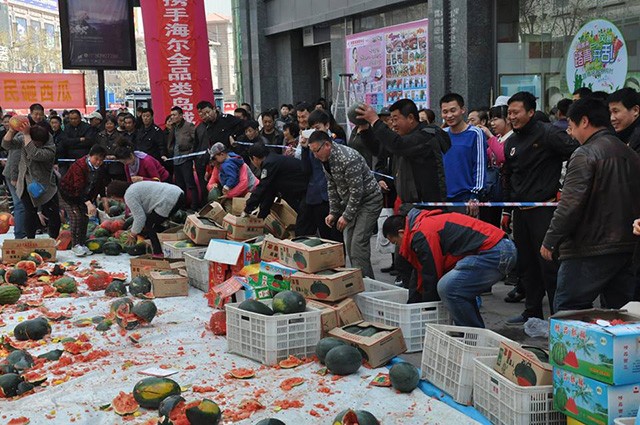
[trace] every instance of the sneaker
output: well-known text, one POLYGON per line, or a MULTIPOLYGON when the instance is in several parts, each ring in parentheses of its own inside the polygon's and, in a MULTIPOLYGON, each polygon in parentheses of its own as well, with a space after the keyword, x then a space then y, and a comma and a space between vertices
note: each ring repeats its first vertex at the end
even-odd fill
POLYGON ((521 314, 519 315, 511 318, 506 321, 506 325, 509 326, 522 326, 527 322, 528 318, 525 317, 521 314))
POLYGON ((83 246, 83 247, 85 251, 85 255, 90 256, 88 255, 93 255, 93 252, 85 246, 83 246))
POLYGON ((88 255, 87 252, 87 251, 91 252, 85 246, 81 245, 77 244, 79 245, 75 245, 72 249, 72 251, 76 256, 81 257, 88 255))
POLYGON ((400 287, 404 287, 404 284, 402 279, 398 277, 397 277, 395 281, 394 280, 394 285, 400 287))

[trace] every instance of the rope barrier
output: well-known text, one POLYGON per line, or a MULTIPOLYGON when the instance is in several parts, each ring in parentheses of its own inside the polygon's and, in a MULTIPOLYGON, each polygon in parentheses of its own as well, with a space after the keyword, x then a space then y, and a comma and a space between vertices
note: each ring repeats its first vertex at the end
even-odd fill
MULTIPOLYGON (((559 202, 476 202, 473 204, 482 207, 556 207, 559 202)), ((420 203, 415 203, 416 206, 435 207, 466 207, 470 202, 422 202, 420 203)))

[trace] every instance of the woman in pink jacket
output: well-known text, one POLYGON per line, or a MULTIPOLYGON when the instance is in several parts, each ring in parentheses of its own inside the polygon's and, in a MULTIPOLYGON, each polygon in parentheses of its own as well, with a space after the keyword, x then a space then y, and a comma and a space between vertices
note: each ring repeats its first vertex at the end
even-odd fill
POLYGON ((144 180, 151 180, 163 182, 167 182, 170 176, 167 170, 152 156, 140 151, 135 151, 132 145, 127 141, 119 141, 114 153, 117 160, 124 164, 127 181, 135 183, 144 180))
POLYGON ((250 192, 258 185, 259 181, 254 175, 244 161, 242 157, 234 153, 227 152, 224 145, 219 142, 213 145, 210 150, 211 159, 214 165, 207 187, 209 191, 215 188, 219 188, 225 198, 243 197, 250 192))

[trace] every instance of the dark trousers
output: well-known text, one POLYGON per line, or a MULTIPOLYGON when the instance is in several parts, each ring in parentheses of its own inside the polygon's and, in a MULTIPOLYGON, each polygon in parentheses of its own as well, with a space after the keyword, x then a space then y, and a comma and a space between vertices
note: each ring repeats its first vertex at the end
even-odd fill
POLYGON ((198 181, 200 192, 199 194, 200 198, 199 206, 202 207, 207 203, 208 196, 207 183, 208 183, 205 178, 206 170, 206 163, 200 163, 196 160, 195 165, 196 174, 198 181))
MULTIPOLYGON (((56 239, 59 235, 61 224, 58 194, 56 193, 51 200, 41 206, 40 208, 42 212, 48 220, 48 233, 50 237, 56 239)), ((40 222, 38 214, 38 207, 34 206, 26 188, 25 189, 22 198, 25 210, 25 227, 26 237, 30 239, 35 238, 36 232, 40 226, 40 222)))
MULTIPOLYGON (((157 255, 162 254, 162 247, 158 238, 157 233, 163 230, 160 226, 168 217, 164 217, 153 211, 147 216, 144 228, 141 233, 143 236, 151 241, 153 254, 157 255)), ((169 217, 175 213, 185 201, 185 197, 183 193, 179 198, 169 214, 169 217)))
POLYGON ((326 225, 325 219, 329 214, 329 201, 314 205, 308 205, 304 199, 300 203, 300 208, 298 212, 298 217, 295 230, 296 236, 310 236, 319 234, 321 238, 343 243, 343 236, 342 232, 338 231, 335 226, 331 228, 326 225))
POLYGON ((561 261, 558 276, 558 284, 555 296, 555 311, 588 309, 592 308, 595 299, 602 293, 603 308, 619 309, 632 299, 635 291, 636 281, 631 267, 632 259, 632 253, 619 253, 588 257, 572 258, 561 261))
POLYGON ((70 230, 72 235, 72 246, 79 245, 85 245, 87 237, 86 235, 88 226, 89 218, 87 215, 88 211, 86 204, 76 204, 68 203, 61 199, 60 202, 68 218, 70 226, 70 230))
POLYGON ((190 193, 190 208, 193 210, 197 210, 199 205, 200 199, 199 193, 195 182, 193 170, 193 161, 188 161, 182 164, 175 164, 174 166, 175 184, 181 188, 185 194, 190 193))
POLYGON ((519 261, 519 266, 522 273, 522 279, 526 294, 524 317, 532 317, 543 318, 542 302, 546 292, 552 314, 554 310, 554 298, 558 269, 558 261, 546 261, 540 254, 541 245, 554 213, 554 208, 544 207, 526 209, 515 209, 513 215, 513 230, 519 261))

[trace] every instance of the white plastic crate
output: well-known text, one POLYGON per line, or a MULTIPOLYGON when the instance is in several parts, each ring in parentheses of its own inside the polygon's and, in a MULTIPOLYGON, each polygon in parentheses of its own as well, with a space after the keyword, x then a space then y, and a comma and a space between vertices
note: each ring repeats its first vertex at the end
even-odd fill
POLYGON ((406 294, 406 299, 408 299, 408 290, 404 288, 396 286, 396 285, 383 282, 379 281, 369 278, 365 277, 363 279, 365 290, 365 292, 395 291, 399 291, 406 294))
MULTIPOLYGON (((291 355, 306 357, 315 353, 315 348, 321 337, 321 310, 308 307, 305 312, 292 314, 269 316, 238 309, 238 303, 226 305, 228 351, 260 362, 267 365, 274 365, 291 355)), ((271 300, 263 300, 266 305, 271 306, 271 300)))
POLYGON ((204 292, 209 292, 209 261, 203 258, 208 248, 201 248, 192 251, 188 251, 184 253, 185 264, 190 285, 204 292))
POLYGON ((391 290, 381 292, 367 293, 361 293, 354 298, 365 320, 384 324, 401 328, 407 347, 407 352, 417 352, 422 351, 426 324, 451 324, 451 317, 443 302, 428 302, 407 304, 407 294, 399 291, 391 290))
POLYGON ((197 246, 195 247, 181 248, 176 248, 174 245, 179 242, 186 242, 184 241, 164 241, 162 245, 163 254, 165 258, 180 259, 184 258, 184 253, 198 250, 202 248, 197 246))
POLYGON ((474 358, 484 356, 497 356, 500 342, 514 342, 488 329, 462 327, 436 324, 427 324, 426 326, 421 366, 422 378, 427 380, 453 397, 458 403, 470 405, 472 401, 474 358))
POLYGON ((636 423, 636 418, 630 417, 626 417, 628 418, 620 418, 614 419, 614 424, 617 425, 635 425, 636 423))
POLYGON ((493 425, 557 425, 566 424, 566 416, 553 408, 553 385, 525 387, 517 385, 493 369, 498 356, 476 358, 474 368, 473 403, 477 410, 489 419, 493 425))

